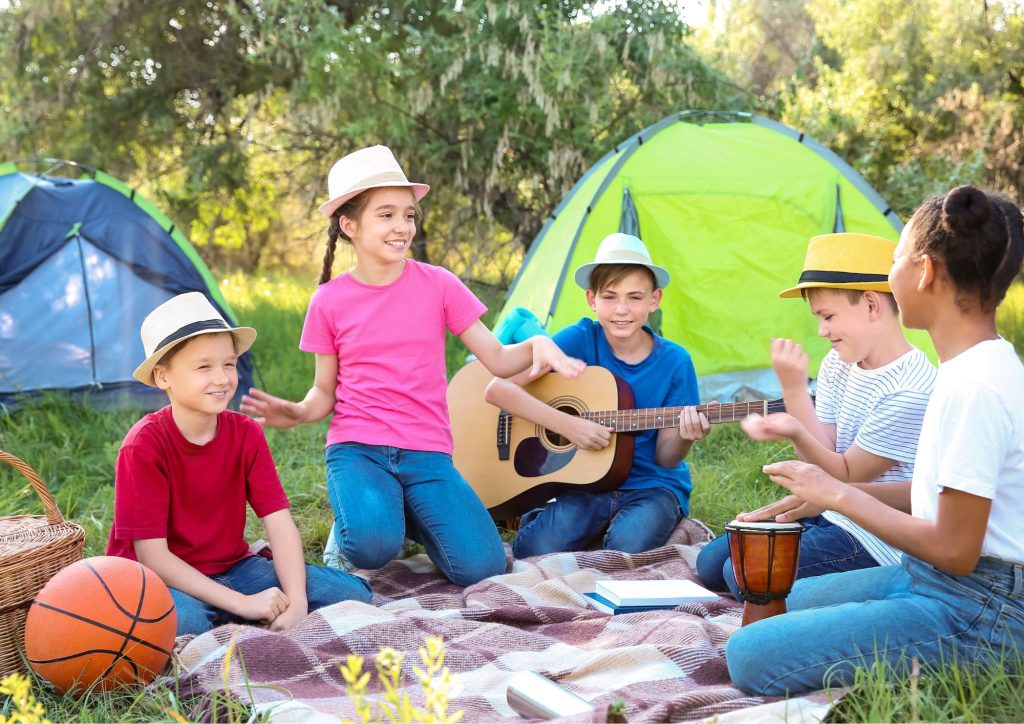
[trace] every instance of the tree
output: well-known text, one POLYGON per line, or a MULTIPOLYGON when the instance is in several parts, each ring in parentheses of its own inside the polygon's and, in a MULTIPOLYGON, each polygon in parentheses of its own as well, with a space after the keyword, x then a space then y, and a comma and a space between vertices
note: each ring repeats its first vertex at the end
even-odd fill
MULTIPOLYGON (((1021 199, 1024 191, 1024 136, 1020 131, 1024 117, 1022 99, 1024 8, 1018 3, 940 0, 809 0, 805 13, 813 25, 800 47, 811 48, 811 58, 791 79, 780 73, 771 83, 760 105, 834 149, 863 174, 904 217, 924 198, 963 182, 981 183, 1021 199)), ((743 67, 746 47, 718 36, 715 45, 723 68, 743 67)), ((728 21, 734 24, 737 17, 762 15, 768 0, 742 0, 734 4, 728 21)), ((778 0, 787 13, 793 11, 784 1, 778 0)))
MULTIPOLYGON (((153 197, 182 226, 211 228, 210 240, 237 246, 239 220, 244 219, 250 228, 246 236, 258 248, 265 246, 256 236, 279 220, 273 209, 279 194, 273 189, 268 193, 251 174, 254 143, 267 130, 261 114, 267 98, 290 81, 274 66, 252 64, 245 36, 238 32, 228 11, 212 2, 156 0, 148 3, 44 0, 0 10, 0 42, 9 55, 0 71, 0 108, 3 114, 1 148, 7 157, 55 156, 80 161, 131 180, 143 194, 153 197)), ((207 240, 202 232, 193 228, 193 239, 200 244, 207 240)))
POLYGON ((813 85, 816 79, 816 59, 823 51, 814 22, 806 10, 807 0, 743 0, 717 6, 713 5, 711 22, 697 32, 698 46, 706 57, 739 85, 758 98, 762 110, 770 111, 777 102, 780 90, 788 86, 813 85))
POLYGON ((671 4, 657 0, 620 3, 601 13, 582 0, 496 3, 489 0, 394 1, 386 3, 271 0, 244 2, 116 2, 42 0, 0 12, 0 42, 8 41, 17 58, 0 72, 5 121, 0 147, 9 154, 42 153, 80 158, 152 186, 181 222, 192 225, 194 241, 253 247, 251 236, 293 226, 280 210, 301 207, 306 219, 323 192, 329 164, 349 150, 378 141, 391 145, 409 175, 433 184, 417 256, 505 278, 556 203, 586 169, 618 140, 680 107, 746 109, 750 98, 703 62, 689 46, 690 33, 671 4))

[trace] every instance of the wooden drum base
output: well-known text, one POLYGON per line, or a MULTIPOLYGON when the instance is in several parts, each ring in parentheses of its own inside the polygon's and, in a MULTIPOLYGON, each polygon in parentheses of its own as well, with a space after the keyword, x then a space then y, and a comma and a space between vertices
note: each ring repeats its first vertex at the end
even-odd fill
POLYGON ((787 609, 785 599, 769 601, 769 603, 762 605, 745 602, 744 605, 741 625, 745 626, 751 623, 777 615, 786 613, 787 609))

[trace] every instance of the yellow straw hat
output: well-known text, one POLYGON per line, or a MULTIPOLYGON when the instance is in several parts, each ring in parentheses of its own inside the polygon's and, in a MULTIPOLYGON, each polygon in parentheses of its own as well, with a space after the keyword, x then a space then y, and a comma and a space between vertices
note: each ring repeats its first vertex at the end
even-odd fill
POLYGON ((802 273, 796 286, 783 290, 778 296, 785 298, 800 297, 805 288, 827 288, 872 291, 892 293, 887 277, 892 264, 896 243, 881 237, 857 233, 834 233, 812 237, 809 242, 802 273))

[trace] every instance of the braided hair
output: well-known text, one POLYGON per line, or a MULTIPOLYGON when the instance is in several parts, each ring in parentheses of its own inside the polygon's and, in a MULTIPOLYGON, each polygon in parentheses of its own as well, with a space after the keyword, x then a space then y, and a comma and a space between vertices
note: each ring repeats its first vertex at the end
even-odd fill
POLYGON ((318 285, 322 285, 331 279, 333 265, 337 242, 339 237, 350 243, 352 241, 341 229, 339 219, 343 216, 353 219, 358 220, 368 204, 370 197, 370 193, 362 192, 348 200, 332 213, 327 230, 328 235, 321 273, 318 285))

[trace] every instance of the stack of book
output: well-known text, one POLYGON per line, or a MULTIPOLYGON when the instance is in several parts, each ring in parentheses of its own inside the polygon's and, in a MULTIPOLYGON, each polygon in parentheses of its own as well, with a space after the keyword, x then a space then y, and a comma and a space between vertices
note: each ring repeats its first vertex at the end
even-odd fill
POLYGON ((612 614, 630 613, 653 610, 666 609, 693 602, 718 600, 718 595, 694 582, 680 579, 666 579, 664 580, 596 580, 595 585, 595 592, 583 594, 595 609, 612 614))

